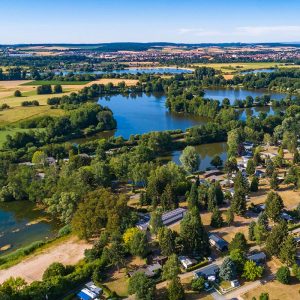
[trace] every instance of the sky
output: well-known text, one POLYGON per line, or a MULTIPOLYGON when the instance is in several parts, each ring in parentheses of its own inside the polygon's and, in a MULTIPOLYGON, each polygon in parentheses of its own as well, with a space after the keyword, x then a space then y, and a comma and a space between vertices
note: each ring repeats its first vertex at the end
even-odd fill
POLYGON ((245 42, 300 42, 300 0, 198 0, 0 0, 0 44, 37 43, 91 43, 114 42, 171 42, 194 43, 245 42))

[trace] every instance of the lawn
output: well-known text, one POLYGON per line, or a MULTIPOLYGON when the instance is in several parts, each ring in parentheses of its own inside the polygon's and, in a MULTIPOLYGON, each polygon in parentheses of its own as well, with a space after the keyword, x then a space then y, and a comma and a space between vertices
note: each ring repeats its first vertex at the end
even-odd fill
POLYGON ((203 67, 203 66, 215 68, 216 70, 220 70, 224 74, 232 74, 240 71, 244 71, 258 69, 265 69, 278 67, 289 68, 299 68, 300 66, 296 65, 288 65, 283 63, 269 62, 250 62, 248 63, 209 63, 205 64, 201 63, 192 65, 194 66, 203 67))
POLYGON ((252 300, 254 296, 258 300, 261 293, 268 293, 269 295, 269 299, 272 300, 282 300, 299 299, 300 294, 299 293, 300 287, 300 283, 293 283, 289 285, 285 285, 280 283, 277 281, 272 281, 264 285, 260 285, 260 286, 242 295, 242 299, 247 300, 252 300))
POLYGON ((32 86, 49 85, 84 85, 92 81, 66 81, 48 80, 34 80, 36 81, 32 81, 21 84, 21 85, 26 86, 32 86))
POLYGON ((18 122, 27 119, 38 116, 50 115, 55 116, 59 116, 64 114, 63 110, 57 109, 51 109, 50 106, 44 105, 39 105, 41 106, 25 107, 19 106, 6 110, 0 111, 0 125, 6 125, 18 122))

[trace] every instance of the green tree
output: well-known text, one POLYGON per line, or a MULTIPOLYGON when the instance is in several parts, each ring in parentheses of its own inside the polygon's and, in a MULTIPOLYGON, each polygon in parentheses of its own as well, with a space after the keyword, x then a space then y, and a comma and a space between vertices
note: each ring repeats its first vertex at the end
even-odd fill
POLYGON ((216 206, 213 210, 211 217, 211 220, 210 225, 215 228, 221 228, 223 225, 223 220, 221 211, 220 211, 216 206))
POLYGON ((128 292, 130 295, 135 294, 137 300, 151 300, 155 299, 155 283, 152 279, 148 278, 145 274, 141 272, 137 272, 129 279, 128 292))
POLYGON ((44 271, 43 276, 43 280, 46 280, 52 277, 57 276, 62 276, 66 275, 66 269, 64 265, 62 263, 54 262, 44 271))
POLYGON ((199 212, 197 208, 193 208, 192 210, 188 211, 182 220, 180 224, 180 236, 183 243, 184 252, 188 255, 198 255, 204 257, 210 254, 209 241, 207 233, 204 228, 203 224, 202 224, 199 212))
POLYGON ((275 171, 274 171, 270 180, 270 185, 271 189, 276 190, 278 190, 279 186, 279 184, 278 173, 275 171))
POLYGON ((259 187, 259 178, 257 176, 253 176, 250 186, 250 191, 253 192, 257 192, 259 187))
POLYGON ((273 161, 271 159, 267 159, 266 162, 266 176, 270 178, 271 178, 275 169, 273 161))
POLYGON ((124 266, 125 262, 125 250, 123 244, 117 241, 114 242, 107 248, 108 252, 109 261, 112 265, 117 266, 117 268, 119 271, 120 267, 124 266))
POLYGON ((170 282, 168 285, 167 289, 168 297, 169 300, 181 300, 185 299, 184 290, 184 289, 180 281, 179 277, 174 277, 170 282))
POLYGON ((284 263, 285 263, 289 266, 291 266, 295 263, 296 259, 297 250, 297 246, 293 236, 289 235, 284 241, 282 244, 279 255, 280 260, 284 263))
POLYGON ((247 163, 246 171, 249 176, 253 175, 255 172, 255 165, 253 159, 249 159, 247 163))
POLYGON ((170 280, 177 277, 180 272, 180 268, 178 258, 176 254, 171 254, 168 259, 163 268, 162 278, 165 280, 170 280))
POLYGON ((198 170, 198 169, 200 165, 200 157, 198 153, 196 152, 195 148, 191 146, 187 146, 183 151, 180 157, 180 162, 182 163, 183 167, 187 172, 192 173, 198 170))
POLYGON ((16 90, 14 93, 14 96, 17 97, 22 97, 22 94, 20 90, 16 90))
POLYGON ((161 251, 162 255, 164 255, 169 256, 175 252, 175 235, 172 230, 167 227, 161 227, 158 232, 158 238, 159 244, 161 251))
POLYGON ((279 268, 276 273, 276 278, 280 283, 285 284, 289 284, 291 279, 291 276, 289 268, 285 266, 283 266, 279 268))
POLYGON ((217 167, 221 167, 223 164, 223 162, 221 158, 219 157, 221 156, 215 155, 212 159, 210 163, 211 165, 217 168, 217 167))
POLYGON ((191 285, 193 291, 195 291, 200 292, 204 290, 205 286, 206 279, 205 278, 201 276, 202 277, 195 278, 192 280, 191 285))
POLYGON ((233 213, 232 209, 229 208, 226 212, 226 222, 228 226, 231 226, 233 224, 234 220, 234 211, 233 213))
POLYGON ((235 249, 230 252, 230 256, 231 260, 235 263, 236 267, 238 273, 242 273, 244 266, 244 265, 246 261, 245 254, 242 250, 238 249, 235 249))
POLYGON ((293 160, 293 165, 299 164, 300 160, 300 155, 298 150, 296 149, 294 153, 293 160))
POLYGON ((151 233, 155 234, 156 235, 161 227, 163 227, 162 217, 162 213, 161 210, 158 209, 152 212, 151 211, 150 218, 150 227, 151 233))
POLYGON ((43 151, 37 150, 39 151, 35 151, 32 157, 32 163, 37 164, 45 164, 47 156, 46 155, 43 151))
POLYGON ((130 250, 130 252, 132 255, 139 256, 142 258, 146 257, 148 250, 149 245, 148 244, 146 232, 141 231, 137 231, 133 236, 132 239, 129 244, 130 250))
POLYGON ((235 190, 231 204, 230 209, 231 207, 232 211, 238 215, 244 215, 246 211, 246 196, 244 191, 240 189, 236 190, 235 190))
POLYGON ((226 257, 223 262, 221 266, 220 265, 220 270, 219 275, 223 280, 227 280, 228 281, 236 279, 237 274, 236 271, 236 267, 234 263, 230 257, 226 257))
POLYGON ((251 221, 248 227, 248 238, 250 241, 254 241, 255 239, 254 231, 255 229, 256 224, 255 221, 251 221))
POLYGON ((275 222, 277 222, 280 220, 280 216, 284 207, 283 201, 279 194, 271 191, 270 193, 269 191, 265 204, 265 211, 267 216, 275 222))
POLYGON ((167 184, 167 185, 161 196, 161 204, 163 211, 168 211, 166 210, 174 209, 177 205, 177 197, 174 191, 174 190, 170 184, 167 184))
POLYGON ((191 187, 190 194, 189 192, 188 199, 188 208, 190 209, 194 207, 195 207, 199 208, 198 195, 198 187, 196 183, 193 183, 191 187))
POLYGON ((55 85, 54 88, 54 93, 58 94, 63 92, 62 87, 59 83, 58 85, 55 85))
POLYGON ((281 222, 273 227, 266 240, 266 250, 270 256, 275 255, 275 256, 279 256, 280 250, 282 246, 282 244, 286 238, 288 234, 288 230, 287 225, 285 221, 281 221, 281 222))
POLYGON ((233 157, 236 157, 238 154, 238 148, 239 146, 242 141, 241 136, 238 129, 235 129, 228 132, 228 136, 227 140, 228 150, 227 149, 228 156, 229 158, 233 157))
POLYGON ((257 266, 257 264, 253 261, 249 260, 245 262, 244 268, 242 276, 243 277, 248 280, 253 281, 257 279, 262 277, 264 269, 262 266, 257 266))
POLYGON ((229 246, 229 250, 232 251, 236 249, 238 249, 245 253, 248 251, 249 247, 247 243, 247 241, 243 233, 239 232, 237 233, 236 233, 234 237, 230 243, 229 246))

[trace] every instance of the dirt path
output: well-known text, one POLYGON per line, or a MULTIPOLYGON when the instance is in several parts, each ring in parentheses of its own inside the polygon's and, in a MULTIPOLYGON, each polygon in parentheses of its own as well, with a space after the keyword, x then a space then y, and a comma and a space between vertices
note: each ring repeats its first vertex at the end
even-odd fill
POLYGON ((33 281, 42 279, 43 273, 50 264, 54 262, 60 262, 66 265, 69 264, 69 265, 74 264, 84 257, 84 250, 92 247, 92 245, 87 243, 83 241, 79 241, 76 237, 71 237, 70 239, 63 242, 45 250, 37 255, 24 260, 16 265, 4 270, 0 270, 0 283, 1 283, 10 277, 23 277, 29 284, 33 281))

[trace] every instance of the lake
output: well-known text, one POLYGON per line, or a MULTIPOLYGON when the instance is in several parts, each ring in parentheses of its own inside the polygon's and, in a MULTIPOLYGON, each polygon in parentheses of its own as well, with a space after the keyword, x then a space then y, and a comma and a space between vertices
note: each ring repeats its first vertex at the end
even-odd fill
MULTIPOLYGON (((129 138, 131 134, 143 134, 152 131, 157 131, 181 129, 185 130, 190 127, 206 123, 209 119, 181 113, 173 113, 168 111, 165 105, 166 95, 148 95, 143 93, 138 95, 132 96, 116 95, 108 97, 103 97, 99 99, 98 103, 108 107, 112 110, 117 121, 117 128, 116 130, 99 134, 98 137, 122 136, 127 139, 129 138)), ((227 96, 233 104, 235 99, 245 99, 249 94, 253 97, 260 96, 266 93, 265 91, 259 91, 235 90, 231 89, 225 90, 223 89, 215 90, 206 90, 205 97, 221 100, 227 96)), ((273 108, 269 107, 258 107, 252 109, 253 115, 258 115, 261 110, 269 114, 274 114, 273 108)), ((284 97, 284 94, 271 93, 272 99, 280 99, 284 97)), ((246 112, 244 111, 241 115, 242 120, 246 120, 246 112)))
POLYGON ((127 139, 129 138, 131 134, 143 134, 152 131, 159 131, 180 129, 184 130, 190 127, 206 123, 207 119, 191 115, 179 113, 173 113, 168 111, 165 105, 166 95, 148 95, 144 93, 134 96, 115 95, 108 98, 99 98, 99 104, 109 107, 113 111, 115 119, 117 120, 117 129, 112 133, 116 136, 122 136, 127 139))
POLYGON ((255 90, 235 89, 205 89, 205 93, 204 97, 207 98, 213 98, 211 99, 217 100, 221 102, 224 98, 228 98, 229 99, 231 104, 233 104, 236 99, 242 100, 246 99, 247 96, 252 96, 253 98, 267 94, 271 96, 271 99, 278 100, 284 99, 286 95, 282 93, 278 93, 272 92, 265 90, 255 90))
MULTIPOLYGON (((195 145, 196 152, 199 154, 201 161, 199 168, 199 170, 203 171, 210 167, 212 167, 210 163, 212 159, 215 155, 219 155, 223 161, 224 163, 227 157, 227 145, 224 141, 219 143, 204 144, 196 146, 195 145)), ((181 166, 180 157, 182 153, 182 150, 179 151, 174 151, 165 156, 160 157, 159 160, 165 162, 172 161, 181 166)))
POLYGON ((267 68, 265 69, 258 69, 245 71, 241 71, 241 74, 250 74, 265 73, 271 73, 277 71, 275 70, 279 70, 275 68, 271 69, 267 69, 267 68))
POLYGON ((55 74, 57 75, 61 74, 66 75, 70 73, 79 74, 107 74, 111 73, 118 74, 131 74, 135 75, 140 73, 151 74, 180 74, 185 73, 185 74, 189 73, 193 73, 193 71, 188 69, 172 68, 130 68, 126 69, 109 71, 75 71, 75 72, 63 70, 64 71, 56 71, 55 74))
POLYGON ((12 246, 9 250, 0 252, 0 255, 8 253, 36 241, 54 237, 58 230, 58 226, 57 222, 48 222, 46 213, 39 209, 37 209, 33 203, 29 201, 18 201, 14 202, 0 202, 0 247, 8 245, 12 246))

